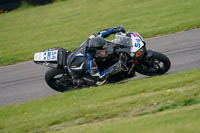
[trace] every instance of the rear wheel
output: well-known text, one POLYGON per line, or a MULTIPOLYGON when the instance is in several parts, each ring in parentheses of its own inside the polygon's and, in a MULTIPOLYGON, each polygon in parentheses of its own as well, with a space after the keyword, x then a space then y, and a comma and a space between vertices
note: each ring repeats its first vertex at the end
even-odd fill
POLYGON ((59 69, 49 68, 45 74, 45 78, 46 82, 48 85, 49 86, 53 89, 60 92, 63 92, 74 88, 73 84, 71 79, 65 70, 61 69, 59 69))
POLYGON ((153 52, 153 55, 147 59, 145 59, 139 63, 135 66, 135 70, 139 73, 145 75, 151 76, 160 75, 165 73, 170 69, 171 63, 168 57, 165 55, 161 53, 155 51, 151 51, 153 52))

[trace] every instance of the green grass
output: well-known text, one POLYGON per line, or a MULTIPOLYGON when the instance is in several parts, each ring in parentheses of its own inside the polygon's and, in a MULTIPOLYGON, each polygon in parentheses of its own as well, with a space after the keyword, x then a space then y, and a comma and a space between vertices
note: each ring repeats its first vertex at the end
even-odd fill
POLYGON ((118 84, 112 84, 95 87, 87 88, 71 91, 53 96, 48 97, 44 99, 34 101, 23 104, 11 105, 0 108, 0 133, 69 133, 116 133, 132 133, 133 131, 136 133, 184 133, 199 133, 200 129, 199 125, 200 119, 200 69, 185 72, 136 80, 118 84))
POLYGON ((93 0, 67 0, 67 1, 50 4, 45 6, 31 7, 29 5, 25 5, 18 10, 6 13, 0 15, 0 66, 11 64, 22 61, 31 60, 33 57, 34 52, 57 46, 66 48, 72 50, 77 47, 80 43, 93 33, 105 28, 121 25, 125 26, 126 29, 131 29, 140 33, 146 38, 162 34, 165 34, 200 27, 200 0, 195 0, 191 1, 185 0, 151 0, 153 1, 145 0, 93 0))
POLYGON ((200 124, 200 119, 198 119, 200 116, 200 104, 192 106, 174 110, 171 110, 157 114, 148 115, 148 116, 135 117, 127 118, 128 117, 122 118, 118 118, 105 121, 97 123, 87 124, 75 127, 71 127, 64 129, 56 131, 49 131, 49 133, 83 133, 81 132, 88 133, 140 133, 199 133, 200 131, 199 122, 200 124))

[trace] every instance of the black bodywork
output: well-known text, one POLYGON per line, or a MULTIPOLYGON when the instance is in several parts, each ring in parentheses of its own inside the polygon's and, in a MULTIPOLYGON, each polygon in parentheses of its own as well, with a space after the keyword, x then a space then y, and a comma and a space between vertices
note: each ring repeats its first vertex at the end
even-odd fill
MULTIPOLYGON (((104 71, 105 70, 120 60, 122 60, 123 64, 121 71, 114 73, 107 78, 107 82, 109 83, 113 83, 118 82, 125 79, 134 77, 135 76, 135 72, 137 72, 144 75, 151 76, 160 75, 166 73, 169 69, 171 65, 169 58, 165 55, 161 53, 155 51, 149 50, 146 49, 146 44, 143 39, 141 39, 145 45, 142 47, 137 51, 136 52, 134 56, 130 56, 130 45, 119 44, 115 43, 107 42, 111 44, 107 49, 108 56, 105 58, 96 58, 96 62, 98 67, 100 71, 104 71), (140 52, 139 56, 135 56, 139 50, 140 50, 140 52)), ((56 62, 35 62, 35 63, 44 65, 50 67, 46 73, 45 75, 45 79, 48 85, 55 90, 58 91, 62 92, 70 89, 74 89, 73 83, 67 68, 68 66, 67 60, 73 52, 70 51, 62 48, 54 48, 46 50, 58 50, 58 61, 56 62)))

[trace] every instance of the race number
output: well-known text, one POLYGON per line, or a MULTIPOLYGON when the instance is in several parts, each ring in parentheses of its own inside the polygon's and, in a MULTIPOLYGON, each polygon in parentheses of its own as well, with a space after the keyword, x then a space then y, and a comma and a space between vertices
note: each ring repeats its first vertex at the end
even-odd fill
POLYGON ((132 42, 131 51, 131 52, 135 53, 136 52, 142 47, 144 46, 144 44, 137 34, 135 33, 131 35, 132 42))
POLYGON ((58 51, 59 50, 54 50, 54 51, 40 52, 34 54, 34 61, 57 61, 58 51))

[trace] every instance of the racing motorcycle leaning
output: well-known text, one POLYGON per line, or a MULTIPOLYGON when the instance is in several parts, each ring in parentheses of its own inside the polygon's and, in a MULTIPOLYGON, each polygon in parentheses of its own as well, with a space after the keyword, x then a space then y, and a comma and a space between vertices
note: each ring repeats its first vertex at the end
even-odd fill
MULTIPOLYGON (((166 73, 170 68, 171 64, 169 58, 165 55, 159 52, 147 49, 146 47, 146 43, 142 37, 138 33, 134 32, 129 32, 127 33, 119 33, 115 34, 115 39, 107 42, 112 42, 112 45, 108 45, 107 50, 107 55, 104 59, 100 58, 96 58, 97 65, 100 71, 104 70, 118 61, 122 59, 121 71, 111 74, 107 79, 107 83, 111 83, 118 82, 124 79, 131 78, 135 76, 135 72, 145 75, 150 76, 160 75, 166 73)), ((45 79, 47 84, 53 89, 57 91, 63 92, 67 90, 74 89, 75 87, 72 81, 72 78, 69 73, 68 69, 67 59, 72 52, 68 50, 61 48, 53 48, 40 52, 34 53, 34 63, 39 64, 49 67, 45 74, 45 79)))

